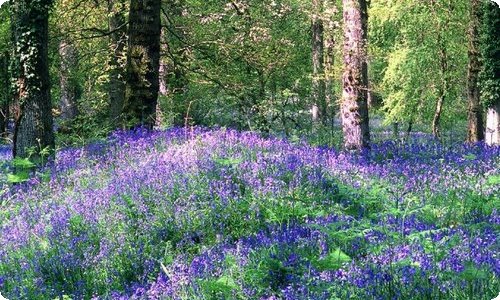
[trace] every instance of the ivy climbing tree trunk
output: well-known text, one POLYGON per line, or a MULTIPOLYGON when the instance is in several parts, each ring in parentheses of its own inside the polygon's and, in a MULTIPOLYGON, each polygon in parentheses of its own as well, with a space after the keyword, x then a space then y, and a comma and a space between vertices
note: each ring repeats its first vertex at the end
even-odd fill
POLYGON ((487 108, 486 127, 485 142, 490 145, 500 145, 500 39, 498 38, 500 35, 500 7, 491 1, 486 1, 484 8, 484 15, 482 48, 484 64, 481 74, 481 92, 482 100, 487 108))
POLYGON ((468 124, 467 141, 472 143, 484 140, 484 128, 483 123, 482 108, 480 104, 480 93, 478 85, 478 81, 480 69, 479 52, 479 33, 480 15, 481 11, 480 6, 480 0, 470 0, 470 16, 468 50, 468 82, 467 86, 468 102, 468 124))
POLYGON ((324 27, 322 18, 323 8, 323 0, 312 0, 313 7, 312 18, 312 61, 313 67, 312 90, 312 96, 313 100, 312 107, 312 118, 313 122, 318 122, 326 115, 325 90, 324 67, 324 27))
POLYGON ((342 104, 341 110, 344 141, 344 145, 347 150, 357 150, 368 147, 370 142, 369 122, 367 100, 367 88, 368 84, 366 56, 367 24, 367 4, 365 0, 343 0, 344 38, 343 60, 344 66, 342 81, 343 85, 342 104))
POLYGON ((110 119, 113 127, 119 127, 122 122, 122 116, 125 100, 125 92, 126 88, 125 81, 125 63, 126 53, 125 53, 127 38, 127 32, 125 15, 125 0, 108 0, 108 20, 110 35, 110 39, 111 55, 109 61, 110 73, 109 71, 108 93, 110 112, 110 119))
POLYGON ((156 120, 156 109, 159 87, 159 71, 160 43, 161 23, 160 18, 161 0, 131 0, 130 4, 129 21, 129 39, 127 57, 126 105, 125 105, 128 125, 136 126, 139 125, 149 128, 153 128, 156 120))
POLYGON ((48 61, 48 20, 49 12, 52 2, 51 0, 10 0, 12 32, 13 32, 16 65, 15 74, 15 97, 19 103, 19 111, 15 119, 13 157, 28 157, 30 153, 34 159, 39 159, 42 152, 52 152, 54 148, 53 119, 51 112, 48 61))
POLYGON ((59 45, 59 53, 61 62, 60 67, 60 87, 61 91, 60 100, 61 118, 65 123, 70 121, 78 115, 77 101, 80 95, 81 91, 78 83, 78 79, 74 75, 76 67, 78 66, 78 55, 75 46, 69 41, 63 39, 59 45))

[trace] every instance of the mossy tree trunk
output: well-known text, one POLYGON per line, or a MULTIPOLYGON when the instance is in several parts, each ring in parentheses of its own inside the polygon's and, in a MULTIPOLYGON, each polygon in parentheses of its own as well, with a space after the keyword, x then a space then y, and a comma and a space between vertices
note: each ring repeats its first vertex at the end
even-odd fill
POLYGON ((42 152, 52 152, 54 148, 53 119, 51 109, 48 62, 48 23, 49 11, 52 4, 51 0, 20 0, 12 1, 10 3, 15 54, 14 58, 16 67, 14 71, 15 91, 15 98, 19 105, 19 111, 15 117, 15 124, 13 153, 14 157, 28 157, 31 153, 33 158, 40 158, 42 152))
POLYGON ((161 0, 131 0, 129 16, 129 39, 127 57, 127 71, 125 112, 127 119, 127 124, 131 126, 143 126, 149 128, 153 128, 156 120, 156 110, 159 88, 159 72, 160 42, 161 24, 160 20, 161 0))
POLYGON ((484 5, 483 34, 482 46, 483 60, 483 69, 481 73, 481 94, 482 100, 487 108, 486 127, 485 142, 490 145, 500 145, 500 38, 500 7, 491 1, 486 1, 484 5))
POLYGON ((468 81, 467 87, 468 101, 468 124, 467 141, 472 143, 484 140, 484 131, 482 109, 480 102, 480 93, 478 85, 478 81, 480 69, 479 50, 479 40, 480 8, 480 0, 470 0, 470 16, 468 50, 468 81))

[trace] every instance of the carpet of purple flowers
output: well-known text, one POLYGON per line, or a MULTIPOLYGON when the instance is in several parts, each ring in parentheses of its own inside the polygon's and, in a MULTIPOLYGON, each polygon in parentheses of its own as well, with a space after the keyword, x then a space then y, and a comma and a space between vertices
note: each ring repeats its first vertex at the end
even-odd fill
POLYGON ((116 132, 104 142, 59 151, 55 160, 25 183, 12 185, 5 178, 12 171, 8 148, 0 148, 0 248, 0 293, 10 299, 212 299, 491 299, 499 294, 500 256, 500 200, 500 147, 458 144, 448 146, 430 141, 407 143, 384 142, 374 145, 370 152, 354 154, 339 152, 332 148, 311 146, 304 141, 296 142, 227 130, 172 129, 165 131, 116 132))

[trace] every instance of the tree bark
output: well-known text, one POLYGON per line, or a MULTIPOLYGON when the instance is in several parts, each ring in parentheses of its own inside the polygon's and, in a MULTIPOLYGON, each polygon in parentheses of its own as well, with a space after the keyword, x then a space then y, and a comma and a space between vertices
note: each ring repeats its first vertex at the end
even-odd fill
POLYGON ((109 62, 110 71, 109 73, 108 92, 110 115, 110 120, 114 127, 120 127, 122 124, 122 113, 124 108, 126 87, 125 80, 125 59, 126 55, 125 51, 127 40, 126 22, 124 12, 125 14, 125 5, 124 0, 117 1, 115 0, 108 0, 108 23, 109 31, 112 32, 110 39, 111 54, 109 62))
POLYGON ((479 72, 481 67, 479 59, 479 37, 480 11, 480 0, 471 0, 469 33, 468 56, 469 61, 468 64, 468 83, 467 87, 468 101, 468 123, 467 142, 474 143, 484 140, 484 128, 483 123, 482 108, 480 104, 480 93, 478 85, 479 72))
POLYGON ((168 64, 160 59, 159 76, 159 95, 163 97, 158 98, 158 101, 156 109, 156 121, 155 126, 160 127, 165 124, 165 120, 162 109, 160 101, 160 99, 163 99, 168 96, 168 86, 167 82, 168 70, 168 64))
POLYGON ((486 131, 486 140, 485 142, 489 145, 500 145, 500 101, 497 101, 497 103, 489 107, 487 112, 486 131))
POLYGON ((313 68, 312 91, 312 96, 313 100, 312 107, 312 118, 313 122, 319 122, 326 114, 325 90, 324 67, 324 43, 323 39, 324 31, 324 27, 322 19, 323 7, 323 0, 312 0, 313 7, 312 24, 312 58, 313 68))
POLYGON ((74 69, 78 64, 78 56, 76 48, 72 43, 65 40, 62 40, 59 45, 59 53, 61 61, 60 70, 60 85, 61 93, 60 100, 61 118, 65 123, 75 118, 78 114, 77 101, 80 95, 80 87, 78 86, 78 82, 74 75, 74 69))
POLYGON ((440 120, 446 95, 448 91, 448 82, 446 77, 448 70, 448 61, 447 52, 442 40, 441 34, 438 32, 437 41, 439 49, 439 57, 441 77, 441 85, 438 89, 438 95, 436 103, 436 106, 432 122, 432 133, 435 138, 439 139, 441 138, 440 127, 440 120))
POLYGON ((484 13, 482 38, 483 68, 481 75, 481 90, 482 100, 488 110, 486 120, 486 138, 485 140, 488 145, 500 145, 500 98, 499 94, 500 88, 500 39, 498 38, 500 35, 500 7, 491 1, 486 1, 484 5, 484 13))
POLYGON ((344 36, 344 51, 343 56, 344 68, 342 81, 343 85, 342 104, 341 110, 344 139, 344 145, 347 150, 359 150, 363 148, 369 147, 370 140, 368 111, 367 100, 367 84, 368 86, 366 55, 367 25, 367 4, 365 0, 343 0, 344 36))
POLYGON ((135 126, 139 125, 149 128, 153 128, 156 119, 155 114, 159 88, 159 74, 160 40, 161 24, 160 20, 161 0, 131 0, 129 16, 129 40, 127 56, 127 69, 126 106, 126 112, 129 125, 135 126))
POLYGON ((8 53, 3 53, 5 54, 0 54, 0 138, 6 138, 8 134, 7 134, 9 118, 9 104, 10 92, 9 85, 10 85, 8 68, 9 62, 9 57, 8 53))
MULTIPOLYGON (((443 25, 439 21, 436 29, 437 31, 437 39, 436 41, 438 49, 439 67, 440 65, 441 84, 438 88, 438 93, 437 97, 435 110, 432 122, 432 133, 435 138, 439 139, 441 138, 440 125, 440 121, 443 109, 444 104, 448 91, 448 74, 449 68, 448 55, 445 43, 443 40, 442 31, 448 27, 449 22, 446 18, 443 25)), ((437 19, 439 16, 435 9, 436 4, 435 0, 431 0, 430 5, 435 18, 437 19)))
POLYGON ((50 0, 29 1, 25 0, 11 1, 12 27, 15 45, 15 58, 17 63, 16 74, 16 97, 19 102, 19 112, 16 117, 15 122, 13 157, 28 157, 30 153, 34 159, 40 158, 42 150, 52 152, 54 148, 53 119, 51 112, 51 107, 48 62, 48 17, 51 4, 50 0))
MULTIPOLYGON (((335 38, 335 34, 336 26, 332 15, 330 15, 326 26, 325 37, 325 61, 324 65, 325 73, 325 103, 326 109, 324 119, 333 118, 334 115, 332 111, 332 107, 334 106, 334 93, 333 89, 334 85, 334 52, 336 44, 335 38)), ((332 7, 329 11, 333 11, 332 7)))

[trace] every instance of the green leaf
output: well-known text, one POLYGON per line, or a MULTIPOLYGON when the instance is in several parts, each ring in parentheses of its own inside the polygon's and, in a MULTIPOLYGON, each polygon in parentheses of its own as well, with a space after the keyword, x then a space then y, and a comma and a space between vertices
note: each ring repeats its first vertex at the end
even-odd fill
POLYGON ((216 281, 217 283, 227 287, 231 289, 238 289, 238 286, 232 277, 225 275, 223 275, 216 281))
POLYGON ((327 270, 334 270, 339 269, 343 265, 351 261, 351 258, 339 248, 337 248, 337 249, 331 252, 324 258, 317 261, 317 265, 320 269, 327 270))
POLYGON ((492 175, 487 178, 487 183, 491 185, 496 185, 500 184, 500 175, 492 175))
POLYGON ((21 183, 27 181, 29 178, 29 173, 25 171, 23 171, 13 174, 7 174, 7 182, 12 183, 21 183))
POLYGON ((476 155, 475 155, 471 153, 469 154, 467 154, 462 157, 467 160, 472 160, 476 159, 476 155))
POLYGON ((12 160, 12 164, 15 168, 28 169, 34 168, 36 165, 27 158, 15 158, 12 160))
POLYGON ((464 279, 469 281, 478 280, 483 280, 488 279, 488 275, 486 271, 478 268, 471 263, 469 263, 465 268, 463 272, 459 275, 464 279))
POLYGON ((229 167, 233 166, 237 166, 244 160, 241 158, 218 158, 214 159, 217 165, 229 167))

